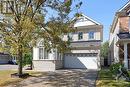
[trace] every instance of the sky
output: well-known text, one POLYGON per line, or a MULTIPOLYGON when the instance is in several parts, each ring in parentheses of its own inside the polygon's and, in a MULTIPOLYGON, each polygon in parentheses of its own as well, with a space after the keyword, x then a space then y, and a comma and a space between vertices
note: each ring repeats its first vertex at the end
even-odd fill
POLYGON ((115 11, 116 12, 128 2, 130 0, 81 0, 83 3, 81 7, 78 11, 81 12, 87 16, 98 22, 102 24, 104 28, 103 29, 103 42, 107 41, 109 38, 109 34, 110 26, 112 23, 115 15, 115 11))

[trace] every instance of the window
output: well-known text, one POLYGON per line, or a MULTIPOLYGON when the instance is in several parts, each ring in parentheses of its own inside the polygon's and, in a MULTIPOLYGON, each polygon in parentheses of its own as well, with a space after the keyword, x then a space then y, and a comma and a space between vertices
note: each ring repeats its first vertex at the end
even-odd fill
POLYGON ((72 33, 69 33, 67 37, 68 37, 68 41, 72 41, 73 40, 72 37, 73 37, 72 33))
POLYGON ((0 43, 2 43, 2 35, 0 35, 0 43))
POLYGON ((89 32, 89 39, 94 39, 94 32, 89 32))
POLYGON ((39 48, 39 59, 43 59, 44 55, 43 57, 43 48, 39 48))
POLYGON ((48 55, 49 51, 45 50, 44 51, 44 59, 48 59, 48 55))
POLYGON ((78 35, 78 40, 84 39, 83 38, 83 32, 79 32, 78 35))

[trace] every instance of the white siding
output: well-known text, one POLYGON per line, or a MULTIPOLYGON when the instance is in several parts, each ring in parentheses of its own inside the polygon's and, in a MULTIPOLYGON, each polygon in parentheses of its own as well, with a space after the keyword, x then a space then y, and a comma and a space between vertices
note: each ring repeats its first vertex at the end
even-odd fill
POLYGON ((114 48, 112 48, 114 53, 114 62, 119 62, 119 47, 116 46, 116 43, 118 40, 119 39, 117 35, 119 32, 119 22, 117 22, 117 24, 113 33, 110 33, 109 45, 114 44, 114 48), (111 42, 114 41, 114 43, 111 42))
POLYGON ((63 67, 63 61, 61 60, 34 60, 33 63, 33 67, 34 65, 33 69, 37 71, 56 71, 54 70, 59 69, 63 67))
POLYGON ((63 38, 64 41, 67 41, 68 39, 67 35, 64 35, 63 38))
POLYGON ((35 47, 33 49, 33 60, 39 60, 39 48, 35 47))
POLYGON ((72 53, 99 53, 101 51, 99 50, 71 50, 72 53))
POLYGON ((78 34, 76 33, 77 34, 73 34, 73 41, 78 41, 78 34))
POLYGON ((97 40, 101 40, 101 33, 99 32, 95 32, 94 35, 94 39, 97 40))
POLYGON ((87 20, 79 22, 76 22, 74 25, 74 27, 86 26, 87 24, 87 26, 90 25, 95 25, 95 23, 91 21, 87 20))
POLYGON ((54 53, 49 53, 48 58, 50 60, 54 60, 55 58, 55 57, 54 53))
POLYGON ((34 68, 33 69, 37 71, 54 71, 55 69, 55 63, 53 61, 39 60, 35 61, 34 59, 33 64, 34 68))

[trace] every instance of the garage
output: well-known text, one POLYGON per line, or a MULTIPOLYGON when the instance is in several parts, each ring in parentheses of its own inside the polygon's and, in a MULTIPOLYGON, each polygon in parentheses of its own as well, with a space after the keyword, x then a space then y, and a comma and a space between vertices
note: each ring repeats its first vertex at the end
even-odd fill
POLYGON ((11 58, 10 57, 8 54, 0 53, 0 64, 7 64, 11 58))
POLYGON ((98 56, 97 58, 97 53, 66 53, 64 56, 64 68, 77 68, 92 69, 98 69, 97 60, 98 56))

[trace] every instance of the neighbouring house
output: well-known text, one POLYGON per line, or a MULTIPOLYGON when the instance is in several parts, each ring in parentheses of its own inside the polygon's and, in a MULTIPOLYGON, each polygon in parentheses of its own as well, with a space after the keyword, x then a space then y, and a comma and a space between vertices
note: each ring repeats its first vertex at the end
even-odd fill
POLYGON ((109 63, 111 64, 119 62, 125 65, 123 66, 128 69, 129 67, 130 69, 130 32, 129 34, 130 30, 130 0, 129 2, 116 12, 113 22, 111 26, 109 38, 109 63))
POLYGON ((100 69, 100 51, 101 43, 103 39, 103 25, 86 16, 82 14, 82 16, 78 17, 77 21, 74 24, 75 32, 65 35, 64 34, 63 40, 65 41, 69 39, 67 38, 71 39, 71 43, 70 45, 71 49, 70 51, 63 54, 60 53, 56 50, 58 49, 51 49, 48 53, 45 48, 44 50, 44 45, 41 43, 44 43, 44 40, 38 40, 37 46, 33 48, 33 66, 34 70, 47 71, 53 71, 57 69, 64 68, 75 68, 92 69, 100 69))
POLYGON ((0 64, 6 64, 12 59, 10 55, 6 53, 0 53, 0 64))
MULTIPOLYGON (((0 64, 6 64, 10 61, 8 60, 11 60, 11 56, 7 53, 0 50, 0 64)), ((3 42, 2 35, 0 35, 0 48, 2 46, 3 42)))

